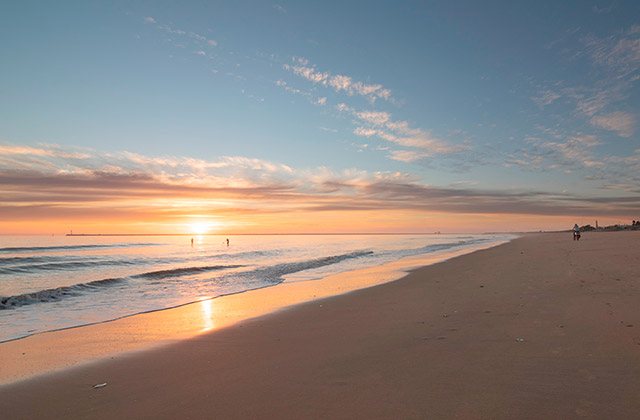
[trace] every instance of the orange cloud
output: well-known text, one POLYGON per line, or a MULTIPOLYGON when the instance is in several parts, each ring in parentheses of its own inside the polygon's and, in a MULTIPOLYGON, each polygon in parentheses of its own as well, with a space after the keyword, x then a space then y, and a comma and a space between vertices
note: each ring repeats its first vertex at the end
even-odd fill
POLYGON ((618 216, 623 220, 640 213, 640 197, 578 197, 568 194, 552 194, 535 191, 497 191, 436 187, 423 184, 409 175, 396 172, 372 173, 354 170, 336 172, 326 168, 298 170, 285 165, 241 157, 226 157, 213 161, 176 157, 152 157, 124 152, 115 154, 70 150, 49 146, 37 147, 1 146, 6 153, 0 160, 0 233, 60 233, 73 229, 77 232, 102 232, 181 233, 189 220, 212 221, 224 232, 410 232, 542 229, 572 225, 576 215, 587 219, 618 216))

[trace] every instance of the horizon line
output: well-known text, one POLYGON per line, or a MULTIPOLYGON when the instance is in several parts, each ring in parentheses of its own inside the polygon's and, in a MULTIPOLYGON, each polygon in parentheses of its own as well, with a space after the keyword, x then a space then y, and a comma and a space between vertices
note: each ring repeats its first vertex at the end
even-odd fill
POLYGON ((281 232, 275 233, 205 233, 201 234, 181 233, 107 233, 103 234, 99 233, 73 234, 64 234, 64 236, 72 237, 97 236, 292 236, 299 235, 303 236, 322 235, 411 235, 430 235, 453 234, 479 234, 502 233, 525 233, 527 232, 505 231, 474 233, 470 232, 456 232, 458 233, 436 231, 434 232, 315 232, 285 233, 281 232))
POLYGON ((64 234, 64 236, 74 237, 89 236, 247 236, 290 235, 398 235, 407 234, 430 235, 440 234, 442 233, 437 231, 435 232, 386 232, 384 233, 368 232, 341 233, 337 232, 312 232, 290 233, 276 232, 278 233, 203 233, 199 234, 193 233, 106 233, 64 234))

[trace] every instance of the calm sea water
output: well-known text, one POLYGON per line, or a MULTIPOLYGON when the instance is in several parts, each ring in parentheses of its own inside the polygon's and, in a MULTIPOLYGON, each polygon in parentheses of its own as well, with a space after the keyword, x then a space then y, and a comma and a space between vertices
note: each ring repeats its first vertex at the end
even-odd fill
POLYGON ((141 312, 166 308, 203 299, 296 281, 311 281, 336 273, 373 266, 407 257, 446 251, 485 244, 500 243, 512 238, 508 235, 302 235, 298 236, 230 236, 230 246, 222 236, 196 236, 192 247, 190 237, 70 237, 0 236, 0 342, 40 332, 104 321, 141 312))

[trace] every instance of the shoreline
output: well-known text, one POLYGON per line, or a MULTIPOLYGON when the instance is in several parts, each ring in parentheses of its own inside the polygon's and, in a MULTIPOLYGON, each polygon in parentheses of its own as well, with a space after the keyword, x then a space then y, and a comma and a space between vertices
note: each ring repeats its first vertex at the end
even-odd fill
POLYGON ((585 235, 578 243, 565 234, 526 235, 507 243, 413 270, 399 280, 297 305, 165 346, 131 353, 0 387, 0 411, 18 418, 275 418, 601 418, 632 419, 640 410, 640 311, 636 303, 640 293, 640 266, 636 249, 640 234, 623 232, 609 235, 585 235))
MULTIPOLYGON (((204 233, 200 234, 190 233, 80 233, 74 234, 70 233, 62 234, 58 236, 76 237, 91 236, 190 236, 194 237, 201 236, 219 236, 223 237, 244 236, 401 236, 405 235, 420 236, 447 235, 461 235, 466 234, 473 235, 496 234, 516 234, 535 233, 533 232, 514 232, 506 231, 504 232, 481 232, 477 233, 465 232, 395 232, 385 232, 381 233, 371 232, 349 233, 338 233, 340 232, 330 233, 323 232, 317 233, 312 232, 292 233, 286 233, 282 232, 278 233, 204 233)), ((33 234, 43 236, 49 236, 46 234, 33 234)))
POLYGON ((14 359, 18 362, 9 367, 0 368, 0 386, 57 372, 109 358, 147 350, 196 337, 204 332, 231 327, 246 320, 269 315, 311 301, 339 295, 401 279, 413 270, 492 247, 498 246, 506 242, 500 241, 495 243, 475 245, 469 247, 404 258, 377 266, 343 272, 312 280, 288 282, 192 301, 169 307, 149 310, 102 321, 33 333, 29 335, 10 339, 0 342, 0 359, 14 359), (220 316, 225 306, 230 306, 235 316, 220 316), (273 302, 269 305, 254 304, 257 298, 273 302), (74 353, 66 350, 69 344, 75 347, 74 353), (223 305, 217 312, 210 307, 223 305), (103 347, 96 339, 108 344, 103 347), (259 306, 252 308, 247 305, 259 306))

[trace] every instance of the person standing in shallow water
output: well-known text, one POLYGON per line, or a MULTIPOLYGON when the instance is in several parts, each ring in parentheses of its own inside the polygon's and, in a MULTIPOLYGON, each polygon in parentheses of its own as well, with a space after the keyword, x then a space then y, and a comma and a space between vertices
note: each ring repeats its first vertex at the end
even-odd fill
POLYGON ((230 242, 228 238, 227 237, 226 242, 227 248, 229 246, 229 242, 230 242))
POLYGON ((575 224, 573 228, 573 240, 577 240, 579 241, 581 235, 580 233, 580 229, 578 225, 579 224, 575 224))

